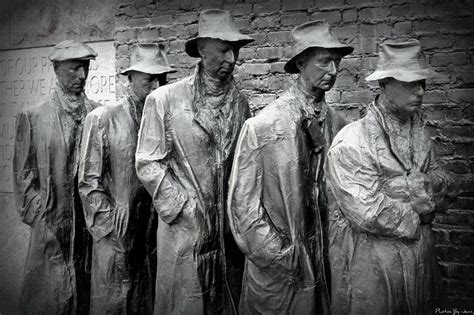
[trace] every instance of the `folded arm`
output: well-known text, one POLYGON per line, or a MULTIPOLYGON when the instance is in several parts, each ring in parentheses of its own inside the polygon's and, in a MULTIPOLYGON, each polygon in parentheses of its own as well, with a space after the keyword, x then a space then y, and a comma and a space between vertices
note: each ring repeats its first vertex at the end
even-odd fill
POLYGON ((326 172, 329 186, 337 201, 339 207, 348 220, 360 228, 371 233, 388 237, 404 238, 415 239, 420 221, 418 214, 413 210, 410 202, 405 202, 388 197, 381 188, 382 179, 368 153, 344 143, 339 143, 331 148, 329 152, 326 167, 326 172))

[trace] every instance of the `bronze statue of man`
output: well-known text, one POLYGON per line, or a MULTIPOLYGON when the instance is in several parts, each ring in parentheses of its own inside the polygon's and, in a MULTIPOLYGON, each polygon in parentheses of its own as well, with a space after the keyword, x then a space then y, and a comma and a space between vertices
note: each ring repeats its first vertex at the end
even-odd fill
POLYGON ((323 230, 320 212, 325 211, 324 176, 322 170, 326 150, 335 134, 346 124, 345 120, 325 103, 324 94, 334 86, 341 58, 352 52, 353 48, 342 43, 335 37, 323 19, 302 24, 293 30, 293 56, 285 65, 286 72, 299 74, 295 83, 281 96, 262 110, 257 116, 246 121, 238 140, 230 182, 228 205, 230 225, 237 243, 246 256, 246 262, 239 310, 243 314, 313 314, 327 311, 329 295, 325 278, 322 239, 323 230))
POLYGON ((86 229, 81 202, 78 191, 77 180, 79 161, 79 150, 84 119, 89 111, 100 105, 89 100, 84 93, 84 88, 89 69, 89 62, 97 56, 96 52, 86 44, 71 40, 67 40, 56 45, 49 57, 53 64, 57 79, 57 86, 49 100, 42 104, 26 110, 18 115, 16 125, 16 136, 14 160, 14 174, 15 194, 19 211, 23 221, 31 227, 30 243, 26 262, 23 287, 20 299, 20 308, 24 314, 64 314, 87 313, 89 308, 90 282, 89 272, 90 264, 90 236, 86 229))
POLYGON ((150 196, 137 177, 135 169, 135 154, 143 107, 147 96, 158 84, 165 85, 167 73, 176 72, 169 65, 162 47, 151 43, 132 46, 130 67, 120 73, 128 76, 129 85, 127 94, 120 104, 113 106, 104 106, 96 109, 86 116, 81 148, 81 161, 79 171, 79 191, 83 202, 85 219, 89 231, 93 237, 92 265, 91 270, 91 314, 153 314, 154 270, 150 270, 150 255, 156 242, 154 233, 149 233, 153 225, 153 210, 150 196))
POLYGON ((157 235, 157 271, 155 312, 162 314, 201 314, 235 312, 240 290, 239 266, 232 265, 238 258, 238 250, 231 247, 232 235, 226 226, 225 205, 228 178, 237 137, 244 122, 250 115, 247 101, 234 82, 232 74, 241 47, 254 39, 238 32, 229 11, 211 9, 200 12, 198 36, 186 42, 185 48, 188 55, 200 59, 194 74, 175 83, 161 87, 150 94, 145 103, 136 156, 136 165, 138 176, 152 197, 154 206, 159 215, 157 235))
POLYGON ((381 92, 369 106, 365 117, 345 127, 335 138, 328 153, 327 170, 329 196, 336 200, 331 204, 329 234, 330 241, 329 254, 332 273, 332 314, 426 314, 435 312, 433 307, 442 305, 440 300, 442 285, 437 265, 431 224, 435 212, 444 210, 456 195, 456 186, 451 175, 438 166, 420 109, 425 89, 425 80, 433 75, 432 71, 425 65, 419 41, 412 39, 401 41, 386 41, 379 46, 379 60, 376 71, 367 77, 367 81, 378 80, 381 92))

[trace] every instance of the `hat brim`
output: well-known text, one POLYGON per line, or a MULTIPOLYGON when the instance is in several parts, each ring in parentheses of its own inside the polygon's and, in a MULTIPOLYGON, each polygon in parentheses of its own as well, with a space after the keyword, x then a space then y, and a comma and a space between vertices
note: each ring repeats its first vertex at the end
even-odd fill
POLYGON ((383 79, 388 78, 393 78, 399 81, 408 82, 423 80, 428 78, 437 77, 438 75, 437 73, 429 69, 409 70, 401 70, 389 69, 387 70, 375 70, 373 73, 366 77, 365 81, 374 81, 383 79))
POLYGON ((242 47, 249 43, 255 40, 251 37, 246 35, 240 34, 234 34, 236 35, 218 36, 219 35, 213 36, 199 36, 189 40, 185 44, 185 51, 188 55, 192 57, 198 58, 200 57, 199 52, 197 46, 197 40, 207 38, 214 39, 218 39, 224 41, 235 43, 241 47, 242 47))
POLYGON ((341 54, 341 58, 352 53, 354 49, 353 47, 349 46, 338 46, 328 47, 316 46, 312 46, 306 48, 294 56, 285 64, 284 69, 287 73, 299 73, 299 70, 297 66, 297 61, 300 56, 304 53, 310 49, 315 48, 321 48, 338 50, 341 54))
POLYGON ((172 73, 177 72, 177 70, 171 67, 163 66, 155 66, 151 67, 142 65, 137 65, 128 68, 120 72, 120 74, 125 75, 127 75, 129 71, 135 71, 150 74, 156 75, 159 74, 172 73))

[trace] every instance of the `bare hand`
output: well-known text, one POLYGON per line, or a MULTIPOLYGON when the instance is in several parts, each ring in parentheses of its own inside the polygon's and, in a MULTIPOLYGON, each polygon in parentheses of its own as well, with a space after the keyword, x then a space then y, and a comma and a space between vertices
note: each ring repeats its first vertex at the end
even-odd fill
POLYGON ((129 214, 127 210, 122 207, 117 207, 115 210, 113 219, 116 232, 117 232, 118 236, 122 238, 125 234, 128 228, 129 214))

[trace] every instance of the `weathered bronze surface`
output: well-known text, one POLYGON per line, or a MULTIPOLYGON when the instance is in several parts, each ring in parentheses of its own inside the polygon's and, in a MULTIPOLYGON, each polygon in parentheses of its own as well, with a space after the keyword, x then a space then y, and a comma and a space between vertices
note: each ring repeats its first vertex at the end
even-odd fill
POLYGON ((339 42, 330 31, 325 21, 315 21, 301 25, 293 30, 294 46, 294 56, 285 66, 286 72, 299 73, 299 77, 289 90, 261 111, 257 116, 246 121, 238 140, 230 183, 228 210, 232 232, 240 248, 246 256, 246 262, 239 310, 243 314, 302 314, 325 313, 329 308, 329 295, 325 276, 323 250, 323 226, 320 213, 326 210, 323 167, 326 150, 335 135, 347 122, 325 103, 324 93, 332 88, 337 75, 337 68, 342 56, 351 52, 352 48, 339 42))
POLYGON ((81 162, 79 172, 79 191, 82 198, 87 226, 94 239, 92 257, 91 284, 91 314, 153 314, 153 306, 156 265, 156 219, 149 194, 138 179, 135 169, 135 154, 138 134, 145 98, 156 86, 159 79, 166 82, 166 73, 176 71, 167 64, 165 53, 155 45, 139 45, 132 48, 131 66, 122 73, 129 76, 129 88, 126 97, 120 104, 113 106, 103 106, 91 112, 86 118, 81 148, 81 162))
POLYGON ((238 90, 231 75, 238 55, 239 48, 252 39, 236 31, 229 12, 220 10, 205 10, 200 14, 199 36, 186 43, 187 54, 201 58, 194 75, 158 89, 149 95, 145 104, 136 155, 136 164, 138 176, 152 197, 154 206, 159 215, 157 235, 157 271, 155 312, 161 314, 190 313, 194 314, 227 312, 236 313, 236 304, 239 298, 242 263, 227 226, 225 216, 225 203, 228 181, 234 149, 241 126, 250 114, 246 98, 238 90))
POLYGON ((89 305, 90 236, 86 229, 77 184, 77 175, 79 163, 79 149, 83 122, 85 115, 100 104, 88 100, 83 91, 88 72, 89 60, 95 58, 96 54, 89 46, 73 41, 65 41, 56 45, 50 58, 53 62, 58 84, 50 100, 21 113, 17 116, 14 164, 14 174, 15 194, 22 221, 31 226, 31 235, 20 302, 21 312, 29 314, 56 314, 87 313, 89 305))
POLYGON ((377 69, 367 80, 379 80, 382 92, 369 107, 367 116, 345 127, 336 137, 328 153, 327 170, 329 195, 334 202, 330 206, 329 247, 332 276, 332 314, 355 314, 369 312, 373 314, 427 314, 442 306, 444 294, 436 260, 431 222, 436 211, 443 211, 456 195, 456 186, 451 175, 438 166, 420 109, 425 86, 425 79, 431 76, 430 72, 421 62, 419 41, 411 40, 406 42, 386 42, 380 46, 380 59, 377 69))

